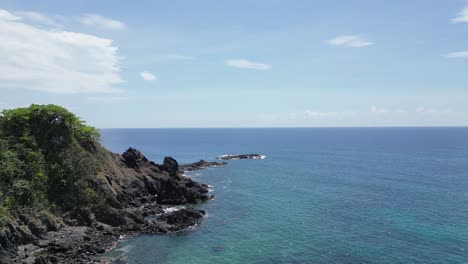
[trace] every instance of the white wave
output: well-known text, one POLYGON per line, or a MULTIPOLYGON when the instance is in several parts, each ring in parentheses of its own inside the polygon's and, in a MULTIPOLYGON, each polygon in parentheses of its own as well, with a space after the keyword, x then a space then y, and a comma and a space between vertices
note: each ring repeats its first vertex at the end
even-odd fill
POLYGON ((173 206, 175 207, 171 207, 165 208, 163 209, 164 213, 169 213, 177 211, 182 209, 186 209, 185 208, 184 206, 173 206))
POLYGON ((264 160, 262 159, 266 159, 267 156, 263 155, 261 155, 260 158, 260 159, 264 160))
POLYGON ((214 186, 212 185, 207 185, 208 188, 208 192, 213 192, 214 190, 214 186))
POLYGON ((119 248, 116 248, 116 252, 117 251, 123 252, 124 255, 128 255, 128 253, 136 246, 127 245, 119 248))

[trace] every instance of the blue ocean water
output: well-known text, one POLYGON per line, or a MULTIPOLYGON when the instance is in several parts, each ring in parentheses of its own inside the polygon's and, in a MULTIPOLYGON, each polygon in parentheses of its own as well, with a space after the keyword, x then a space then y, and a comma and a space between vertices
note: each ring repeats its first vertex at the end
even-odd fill
POLYGON ((102 130, 103 144, 113 151, 121 153, 130 146, 140 149, 149 159, 161 162, 164 156, 172 156, 182 163, 196 161, 200 159, 213 160, 217 155, 232 153, 257 153, 268 156, 263 160, 249 160, 231 161, 228 166, 190 173, 190 177, 213 186, 216 199, 199 206, 207 211, 208 215, 200 226, 193 230, 175 235, 148 235, 130 238, 108 255, 124 257, 128 263, 382 263, 468 263, 468 128, 302 128, 278 129, 122 129, 102 130))

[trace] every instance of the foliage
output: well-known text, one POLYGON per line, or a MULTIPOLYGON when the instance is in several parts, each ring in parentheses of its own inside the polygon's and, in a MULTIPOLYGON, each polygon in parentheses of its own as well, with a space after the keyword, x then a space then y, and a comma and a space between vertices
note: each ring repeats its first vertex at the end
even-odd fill
POLYGON ((66 210, 78 206, 89 204, 96 196, 91 187, 91 181, 99 166, 99 161, 94 153, 99 140, 99 132, 95 129, 64 108, 54 105, 31 105, 30 107, 4 110, 0 116, 0 223, 7 207, 7 209, 22 207, 56 207, 66 210))
POLYGON ((11 217, 7 208, 0 206, 0 231, 11 219, 11 217))

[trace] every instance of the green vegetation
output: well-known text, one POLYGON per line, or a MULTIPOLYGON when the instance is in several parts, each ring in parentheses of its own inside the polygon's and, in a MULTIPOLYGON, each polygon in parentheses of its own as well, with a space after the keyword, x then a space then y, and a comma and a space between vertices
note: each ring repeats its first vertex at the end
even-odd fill
POLYGON ((100 165, 96 154, 99 138, 99 133, 95 128, 88 126, 80 119, 64 108, 54 105, 32 105, 29 107, 3 111, 0 116, 0 227, 9 219, 9 210, 26 207, 43 208, 55 207, 61 210, 68 210, 77 206, 85 206, 98 196, 92 189, 92 179, 100 165))

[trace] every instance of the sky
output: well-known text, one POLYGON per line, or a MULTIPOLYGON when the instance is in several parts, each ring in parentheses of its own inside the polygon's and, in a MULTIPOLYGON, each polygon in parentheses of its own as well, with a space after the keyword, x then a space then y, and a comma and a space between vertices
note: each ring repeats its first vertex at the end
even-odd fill
POLYGON ((395 0, 306 0, 302 1, 270 0, 131 1, 99 0, 64 1, 60 0, 0 0, 0 109, 8 109, 36 104, 57 104, 65 107, 97 128, 261 127, 360 127, 389 126, 468 126, 468 0, 395 0))

